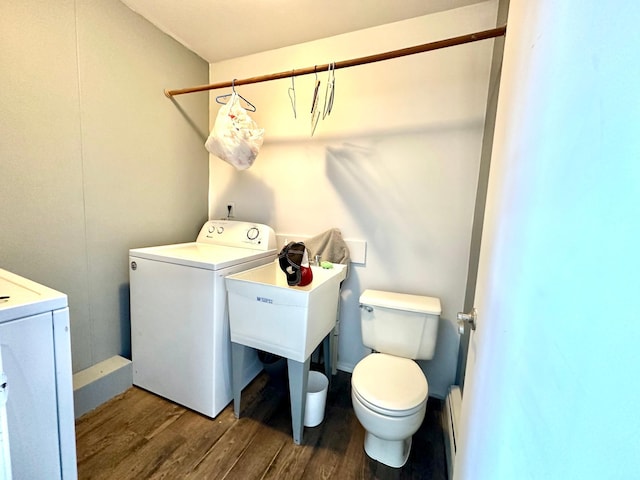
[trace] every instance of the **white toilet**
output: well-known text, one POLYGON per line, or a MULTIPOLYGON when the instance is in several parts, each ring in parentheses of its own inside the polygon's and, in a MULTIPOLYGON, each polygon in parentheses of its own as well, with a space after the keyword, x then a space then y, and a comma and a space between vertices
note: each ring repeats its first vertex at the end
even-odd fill
POLYGON ((441 309, 441 304, 438 298, 371 290, 365 290, 360 297, 361 319, 363 344, 375 352, 362 359, 354 368, 351 382, 352 390, 351 397, 356 416, 366 431, 364 447, 369 457, 391 467, 402 467, 408 459, 413 435, 419 428, 424 418, 428 394, 428 384, 424 373, 414 360, 427 360, 433 358, 441 309))

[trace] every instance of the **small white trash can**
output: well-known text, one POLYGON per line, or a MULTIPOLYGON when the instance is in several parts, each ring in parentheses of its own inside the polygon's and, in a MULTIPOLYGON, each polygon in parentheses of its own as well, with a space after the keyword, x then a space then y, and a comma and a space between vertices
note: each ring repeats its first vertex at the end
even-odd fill
POLYGON ((323 421, 327 394, 329 382, 326 376, 320 372, 314 371, 309 372, 306 400, 306 404, 304 420, 304 426, 309 427, 314 427, 318 425, 323 421))

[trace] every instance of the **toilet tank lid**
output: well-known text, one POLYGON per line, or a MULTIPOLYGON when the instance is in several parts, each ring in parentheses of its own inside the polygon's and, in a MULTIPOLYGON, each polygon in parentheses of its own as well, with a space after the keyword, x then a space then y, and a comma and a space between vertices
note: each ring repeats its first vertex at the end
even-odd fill
POLYGON ((361 295, 359 300, 361 304, 365 304, 371 306, 375 306, 407 311, 436 315, 441 315, 441 303, 439 298, 417 295, 382 291, 367 289, 361 295))

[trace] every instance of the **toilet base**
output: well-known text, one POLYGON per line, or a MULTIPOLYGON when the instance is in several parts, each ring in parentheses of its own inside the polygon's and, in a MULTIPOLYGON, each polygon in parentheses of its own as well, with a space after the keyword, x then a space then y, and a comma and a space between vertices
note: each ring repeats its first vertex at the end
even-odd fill
POLYGON ((369 457, 379 462, 391 467, 398 468, 404 466, 408 459, 410 453, 412 441, 412 436, 406 439, 400 440, 386 440, 378 437, 366 430, 365 436, 364 447, 365 451, 369 457))

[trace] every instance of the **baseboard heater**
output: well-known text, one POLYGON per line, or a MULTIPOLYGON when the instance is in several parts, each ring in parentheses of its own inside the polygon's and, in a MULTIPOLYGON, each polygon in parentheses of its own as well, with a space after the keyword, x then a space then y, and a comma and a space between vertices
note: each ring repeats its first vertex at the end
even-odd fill
POLYGON ((459 421, 461 406, 461 392, 459 386, 450 386, 445 402, 445 406, 443 414, 444 418, 445 447, 447 459, 448 475, 449 480, 453 480, 453 469, 455 462, 457 436, 460 432, 459 427, 459 421))

